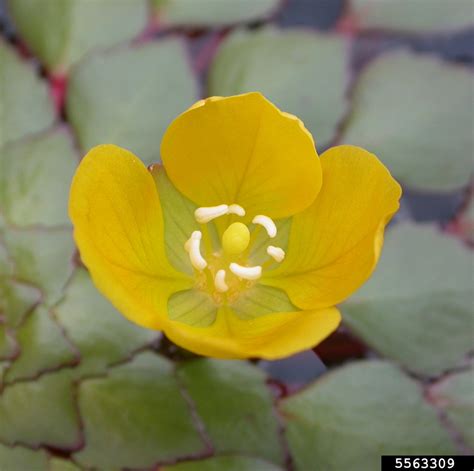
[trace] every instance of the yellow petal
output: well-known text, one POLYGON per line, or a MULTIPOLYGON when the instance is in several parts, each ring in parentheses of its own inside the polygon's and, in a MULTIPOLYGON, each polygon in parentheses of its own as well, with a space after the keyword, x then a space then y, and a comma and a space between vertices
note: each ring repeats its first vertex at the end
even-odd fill
POLYGON ((243 320, 236 316, 228 306, 219 310, 216 321, 210 328, 200 328, 177 322, 170 324, 166 330, 166 334, 171 340, 187 349, 199 354, 219 358, 248 358, 255 357, 269 359, 282 358, 313 347, 320 342, 336 329, 340 322, 340 315, 337 309, 333 308, 311 311, 302 311, 270 314, 249 320, 243 320))
POLYGON ((306 210, 293 218, 287 255, 281 266, 261 280, 263 283, 286 290, 292 302, 302 309, 318 309, 334 305, 342 301, 355 291, 370 276, 378 260, 382 246, 385 226, 399 207, 401 188, 377 157, 361 148, 350 146, 340 146, 329 149, 321 157, 323 176, 323 186, 315 202, 306 210))
POLYGON ((72 183, 69 205, 69 213, 74 226, 74 236, 82 258, 99 290, 127 317, 134 322, 146 327, 160 329, 168 322, 166 313, 168 297, 175 291, 189 287, 192 281, 175 271, 169 264, 165 255, 162 214, 159 198, 153 178, 141 161, 128 151, 112 145, 103 145, 93 148, 81 161, 72 183))
POLYGON ((161 145, 162 159, 169 177, 175 186, 185 195, 200 206, 212 206, 222 204, 240 204, 247 212, 247 217, 264 214, 274 218, 284 217, 300 212, 312 203, 321 186, 321 170, 313 139, 300 120, 289 114, 281 112, 258 92, 225 98, 213 98, 200 101, 173 121, 166 132, 161 145))

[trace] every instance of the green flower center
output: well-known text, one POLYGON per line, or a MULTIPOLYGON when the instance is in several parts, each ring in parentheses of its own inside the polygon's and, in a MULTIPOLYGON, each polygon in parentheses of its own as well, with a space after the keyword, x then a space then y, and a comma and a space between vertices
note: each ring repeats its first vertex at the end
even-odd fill
POLYGON ((261 265, 249 265, 248 260, 252 245, 260 228, 264 228, 270 240, 277 235, 277 229, 275 224, 269 216, 261 215, 255 216, 252 221, 253 227, 251 231, 243 222, 233 222, 223 231, 219 248, 214 248, 208 233, 206 224, 222 216, 235 215, 239 217, 245 216, 245 209, 235 204, 223 204, 218 206, 198 208, 194 214, 196 220, 202 227, 202 231, 197 230, 192 233, 184 246, 195 272, 197 288, 211 295, 217 304, 230 303, 236 299, 242 291, 250 288, 261 278, 263 270, 276 262, 280 263, 285 257, 285 253, 281 248, 268 245, 266 249, 268 260, 261 265))

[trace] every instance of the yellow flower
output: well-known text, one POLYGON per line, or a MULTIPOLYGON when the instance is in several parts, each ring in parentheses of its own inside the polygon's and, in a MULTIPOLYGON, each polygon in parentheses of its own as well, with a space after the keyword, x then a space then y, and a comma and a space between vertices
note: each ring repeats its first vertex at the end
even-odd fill
POLYGON ((296 117, 280 111, 258 92, 224 98, 210 98, 197 103, 173 121, 166 132, 161 147, 162 164, 147 168, 131 152, 113 145, 96 146, 84 157, 73 180, 69 208, 75 236, 82 258, 99 290, 131 321, 148 328, 163 330, 175 343, 200 354, 224 358, 260 357, 270 359, 283 357, 313 346, 329 335, 340 323, 340 314, 334 306, 349 296, 369 277, 378 260, 383 242, 384 228, 399 206, 400 186, 375 156, 360 148, 349 146, 332 147, 318 158, 311 135, 296 117))

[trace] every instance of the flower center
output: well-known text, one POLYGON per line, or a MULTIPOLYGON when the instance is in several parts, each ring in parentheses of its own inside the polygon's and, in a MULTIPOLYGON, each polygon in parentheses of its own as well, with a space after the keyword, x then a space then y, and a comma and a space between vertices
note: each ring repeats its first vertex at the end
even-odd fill
POLYGON ((236 204, 222 204, 214 207, 203 207, 196 209, 194 215, 197 222, 202 225, 202 231, 197 230, 193 232, 184 247, 189 256, 190 261, 195 271, 197 287, 211 295, 218 305, 236 299, 241 292, 252 286, 262 275, 263 269, 283 261, 286 253, 279 247, 268 245, 265 251, 270 258, 262 265, 249 265, 248 260, 252 245, 260 228, 263 228, 270 239, 275 238, 277 234, 277 227, 272 219, 264 215, 257 215, 252 220, 251 229, 241 222, 233 222, 223 231, 219 249, 214 246, 208 230, 207 224, 220 217, 231 215, 241 217, 246 215, 245 209, 236 204))

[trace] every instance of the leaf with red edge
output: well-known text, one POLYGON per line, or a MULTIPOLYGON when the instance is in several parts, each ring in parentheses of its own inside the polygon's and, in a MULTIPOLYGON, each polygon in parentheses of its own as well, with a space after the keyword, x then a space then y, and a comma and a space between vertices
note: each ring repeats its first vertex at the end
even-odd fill
POLYGON ((474 368, 472 368, 452 374, 441 379, 429 388, 429 396, 434 405, 435 405, 445 412, 447 419, 450 423, 458 432, 472 453, 474 450, 474 431, 473 427, 474 421, 474 368))
POLYGON ((465 362, 465 357, 472 348, 472 327, 474 323, 472 296, 472 281, 473 253, 459 241, 438 231, 434 227, 410 224, 400 224, 388 231, 379 265, 372 277, 363 287, 341 306, 344 321, 352 331, 378 352, 399 362, 412 372, 428 376, 436 376, 465 362))
POLYGON ((265 383, 266 377, 264 372, 246 362, 203 359, 189 362, 178 368, 179 377, 196 406, 196 410, 203 421, 205 429, 211 440, 217 454, 231 453, 256 456, 276 464, 283 464, 284 459, 277 418, 273 408, 271 394, 265 383), (260 440, 263 435, 266 440, 260 440))
POLYGON ((57 74, 64 74, 70 66, 79 60, 90 51, 99 48, 109 47, 124 41, 130 40, 137 36, 145 27, 147 19, 147 5, 146 0, 122 0, 118 1, 100 0, 87 1, 79 0, 66 0, 62 1, 54 0, 9 0, 9 10, 15 24, 27 45, 42 61, 46 66, 57 74))
POLYGON ((81 359, 80 363, 74 371, 75 375, 82 376, 102 373, 106 371, 108 366, 126 359, 139 349, 147 347, 160 338, 161 333, 139 327, 126 319, 97 291, 85 269, 78 268, 71 279, 59 304, 54 307, 54 317, 65 331, 67 336, 73 343, 80 353, 81 359))
POLYGON ((64 366, 72 365, 76 364, 79 360, 78 354, 64 336, 58 325, 54 321, 46 308, 39 306, 27 317, 24 323, 18 329, 16 335, 20 350, 20 354, 11 365, 6 372, 3 379, 8 383, 21 379, 31 379, 46 371, 54 370, 64 366))
POLYGON ((106 377, 86 380, 81 383, 78 396, 80 413, 84 423, 85 447, 75 457, 79 463, 87 467, 102 469, 129 468, 138 469, 149 468, 160 462, 167 462, 188 456, 201 456, 207 454, 208 450, 193 421, 191 412, 181 392, 173 370, 174 366, 169 360, 148 352, 136 356, 132 362, 112 369, 106 377))
POLYGON ((55 119, 53 104, 48 95, 46 83, 41 80, 31 65, 17 56, 16 52, 6 45, 0 37, 0 149, 7 143, 43 130, 51 126, 55 119))
POLYGON ((63 449, 75 449, 79 447, 81 442, 81 436, 78 417, 74 400, 74 391, 70 370, 66 369, 61 371, 44 375, 36 380, 19 382, 5 387, 0 397, 0 440, 4 443, 10 444, 19 443, 34 447, 42 444, 63 449))
POLYGON ((378 471, 380 467, 380 456, 389 454, 406 455, 415 454, 420 455, 455 454, 455 447, 449 435, 438 419, 437 412, 424 399, 420 385, 390 363, 381 361, 359 361, 350 364, 325 375, 308 387, 280 402, 280 409, 286 421, 286 434, 294 461, 296 471, 305 471, 315 469, 378 471))

